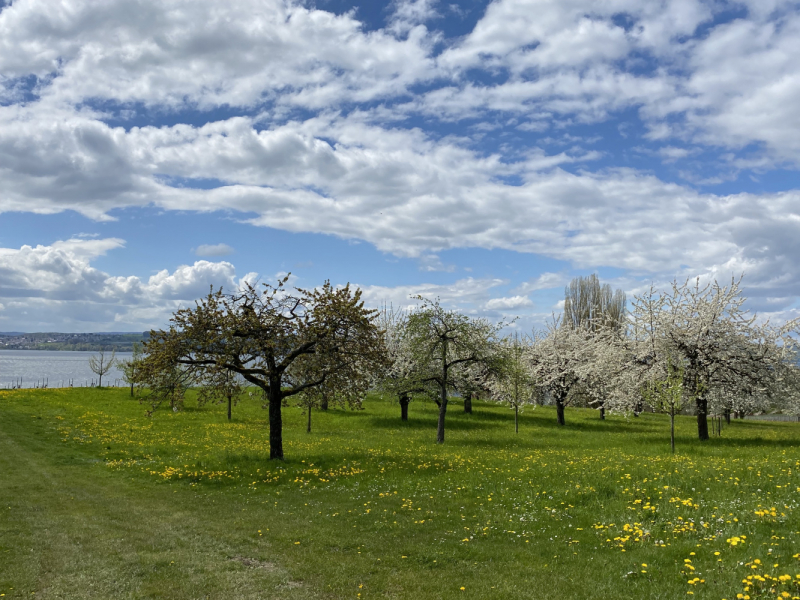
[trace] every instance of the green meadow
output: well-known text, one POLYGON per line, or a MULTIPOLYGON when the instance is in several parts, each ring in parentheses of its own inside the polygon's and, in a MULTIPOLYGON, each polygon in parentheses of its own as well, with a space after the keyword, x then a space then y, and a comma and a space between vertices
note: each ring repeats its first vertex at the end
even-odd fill
POLYGON ((567 427, 556 426, 554 408, 540 407, 522 413, 519 434, 514 433, 513 413, 507 407, 477 402, 471 415, 464 413, 457 398, 449 408, 445 445, 435 444, 437 406, 424 402, 411 403, 409 422, 401 422, 399 405, 371 396, 360 411, 313 411, 312 433, 306 433, 304 412, 291 406, 284 409, 285 462, 269 462, 267 415, 257 398, 244 398, 228 423, 223 406, 197 407, 190 397, 183 412, 156 412, 151 419, 126 390, 73 389, 0 391, 0 596, 7 598, 408 598, 416 600, 447 598, 650 598, 800 598, 800 428, 797 424, 733 421, 719 436, 700 444, 692 417, 677 418, 677 455, 670 454, 668 418, 660 415, 610 416, 602 422, 592 410, 567 409, 567 427))

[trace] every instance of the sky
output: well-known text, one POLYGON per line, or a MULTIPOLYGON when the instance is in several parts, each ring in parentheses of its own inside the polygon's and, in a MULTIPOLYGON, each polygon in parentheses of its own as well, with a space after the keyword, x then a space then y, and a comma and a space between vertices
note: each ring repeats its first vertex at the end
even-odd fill
POLYGON ((139 331, 167 326, 171 314, 219 286, 231 292, 246 284, 272 284, 288 272, 295 287, 312 288, 326 281, 359 286, 370 305, 409 306, 417 293, 479 317, 510 320, 523 329, 539 325, 559 311, 565 286, 573 277, 591 274, 632 296, 685 278, 726 281, 741 276, 750 309, 779 322, 800 313, 800 2, 771 0, 391 0, 35 0, 0 0, 0 331, 139 331))

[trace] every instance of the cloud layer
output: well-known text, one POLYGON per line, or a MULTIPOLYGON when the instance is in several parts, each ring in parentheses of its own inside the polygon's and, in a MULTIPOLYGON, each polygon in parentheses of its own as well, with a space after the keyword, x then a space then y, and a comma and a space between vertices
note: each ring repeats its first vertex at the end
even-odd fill
MULTIPOLYGON (((146 205, 172 211, 224 212, 259 226, 367 241, 385 253, 419 258, 425 271, 450 272, 435 254, 454 248, 500 249, 551 257, 584 269, 614 267, 631 280, 701 274, 724 277, 746 271, 748 291, 765 307, 782 311, 800 296, 800 269, 797 265, 800 213, 797 170, 800 166, 800 3, 795 2, 670 0, 651 4, 626 0, 493 0, 465 35, 449 37, 437 28, 446 5, 426 0, 398 0, 387 4, 383 26, 367 27, 353 11, 337 14, 286 0, 108 2, 19 0, 0 9, 0 213, 75 211, 95 221, 122 218, 120 209, 146 205), (792 174, 786 185, 755 193, 733 186, 717 193, 709 183, 767 178, 778 168, 792 174), (631 155, 651 157, 651 169, 632 163, 631 155)), ((212 282, 236 282, 232 263, 202 261, 145 279, 101 273, 90 265, 95 256, 124 249, 122 240, 77 240, 0 251, 0 316, 18 315, 26 292, 31 304, 83 302, 109 318, 143 322, 163 302, 180 302, 212 282)), ((474 296, 471 307, 493 312, 530 307, 525 285, 507 297, 474 296)), ((231 248, 207 243, 194 249, 198 257, 226 257, 231 248)), ((459 280, 455 297, 471 298, 473 280, 459 280)))

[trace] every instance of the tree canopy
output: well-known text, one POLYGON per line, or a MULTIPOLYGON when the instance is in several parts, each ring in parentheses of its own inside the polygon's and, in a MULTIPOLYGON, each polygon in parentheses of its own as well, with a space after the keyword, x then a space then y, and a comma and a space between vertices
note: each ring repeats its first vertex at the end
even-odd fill
POLYGON ((652 289, 635 299, 630 321, 629 335, 622 342, 629 351, 628 367, 620 378, 618 388, 629 390, 629 397, 634 398, 641 395, 641 386, 674 380, 676 371, 681 373, 680 387, 686 401, 694 404, 697 415, 698 436, 702 440, 709 438, 707 419, 711 400, 732 409, 745 403, 777 398, 788 393, 787 385, 797 381, 797 341, 795 336, 800 320, 791 320, 777 327, 748 312, 743 306, 746 300, 741 294, 740 280, 732 280, 730 286, 723 286, 715 281, 702 286, 698 281, 673 282, 670 290, 659 293, 652 289))
POLYGON ((314 290, 287 290, 288 275, 274 286, 266 285, 259 289, 248 284, 230 295, 214 289, 193 307, 179 310, 173 316, 168 330, 152 331, 145 348, 143 377, 150 382, 151 399, 155 406, 164 399, 182 395, 182 387, 171 384, 170 374, 182 373, 182 381, 191 381, 207 395, 227 394, 231 381, 227 374, 232 372, 249 384, 260 388, 268 400, 271 459, 283 459, 281 408, 285 399, 321 386, 335 384, 341 389, 362 390, 371 379, 373 371, 385 363, 385 350, 382 333, 376 325, 377 311, 365 308, 359 291, 346 286, 337 289, 328 282, 314 290))
POLYGON ((438 300, 429 300, 418 296, 423 304, 408 315, 403 335, 408 360, 415 366, 409 372, 409 381, 417 385, 434 384, 438 391, 439 416, 437 430, 437 443, 443 443, 445 438, 445 419, 448 402, 448 391, 452 388, 456 370, 475 364, 489 364, 496 356, 497 335, 503 324, 493 324, 484 319, 476 319, 457 311, 443 308, 438 300))
POLYGON ((531 349, 528 340, 517 335, 510 335, 502 339, 499 345, 498 358, 495 362, 495 366, 487 378, 487 385, 493 398, 500 402, 507 403, 514 410, 515 418, 515 433, 519 431, 518 415, 521 408, 534 402, 541 389, 530 367, 531 361, 531 349))

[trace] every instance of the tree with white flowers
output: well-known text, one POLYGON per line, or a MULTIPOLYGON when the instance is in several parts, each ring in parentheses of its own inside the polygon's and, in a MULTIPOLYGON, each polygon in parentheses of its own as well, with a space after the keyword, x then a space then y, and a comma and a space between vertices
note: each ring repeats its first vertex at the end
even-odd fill
POLYGON ((593 353, 599 352, 598 358, 587 361, 586 367, 598 366, 599 370, 590 370, 574 390, 588 398, 590 406, 599 410, 600 418, 605 419, 606 401, 610 391, 607 386, 608 374, 605 368, 611 365, 602 363, 604 351, 614 349, 617 341, 614 337, 624 335, 627 320, 626 295, 622 290, 613 290, 609 284, 601 284, 597 274, 592 274, 586 277, 576 277, 565 288, 564 310, 561 322, 562 327, 584 331, 593 353), (613 347, 605 347, 610 343, 613 347))
POLYGON ((490 392, 489 385, 494 368, 493 363, 489 364, 479 363, 468 363, 470 364, 458 365, 453 371, 453 389, 460 395, 463 400, 464 413, 468 414, 472 414, 473 410, 473 399, 479 396, 490 392))
POLYGON ((425 370, 425 366, 417 361, 412 351, 411 339, 406 332, 408 324, 408 311, 384 305, 379 315, 378 324, 384 334, 385 345, 388 359, 383 369, 377 373, 374 383, 375 388, 396 398, 401 408, 401 421, 407 421, 409 404, 414 397, 435 397, 434 381, 425 370))
POLYGON ((597 364, 592 359, 593 337, 585 327, 575 328, 561 326, 560 318, 554 317, 545 331, 534 331, 530 352, 531 376, 547 389, 556 406, 558 425, 565 425, 565 408, 573 402, 574 396, 569 394, 577 385, 586 380, 592 368, 597 364))
POLYGON ((722 286, 716 282, 700 286, 699 279, 693 283, 688 280, 683 283, 673 282, 670 291, 658 293, 652 288, 633 302, 629 339, 626 343, 629 355, 627 372, 621 375, 617 387, 628 387, 628 401, 636 402, 636 388, 669 380, 671 369, 678 369, 682 374, 682 391, 684 399, 695 404, 697 414, 698 436, 702 441, 709 438, 707 419, 711 401, 724 402, 733 410, 742 410, 746 404, 777 400, 793 386, 797 345, 793 334, 797 331, 800 320, 792 320, 781 326, 773 326, 767 321, 760 321, 743 307, 745 300, 741 295, 740 280, 732 280, 730 286, 722 286))
POLYGON ((493 324, 484 319, 476 319, 454 310, 448 310, 441 306, 439 301, 417 297, 421 302, 420 307, 410 312, 404 330, 403 343, 407 349, 409 362, 414 366, 409 382, 435 385, 438 392, 436 402, 439 408, 439 416, 437 430, 437 443, 443 443, 445 438, 445 419, 448 403, 448 393, 452 389, 455 372, 458 368, 473 364, 490 364, 496 356, 497 335, 503 324, 493 324))
POLYGON ((774 396, 781 399, 777 407, 785 414, 789 415, 800 416, 800 370, 796 358, 783 363, 779 373, 780 378, 774 396))

